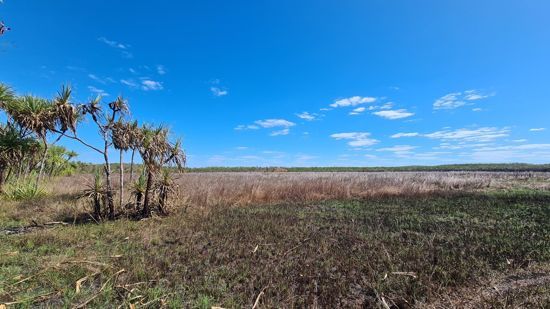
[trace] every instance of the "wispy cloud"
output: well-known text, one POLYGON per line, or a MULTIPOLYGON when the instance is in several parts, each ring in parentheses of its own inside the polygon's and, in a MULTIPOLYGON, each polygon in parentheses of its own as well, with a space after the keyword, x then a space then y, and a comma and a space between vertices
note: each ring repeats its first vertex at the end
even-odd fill
POLYGON ((161 82, 147 79, 145 79, 141 81, 141 89, 147 91, 151 91, 162 90, 163 88, 163 86, 161 82))
POLYGON ((296 124, 292 122, 284 119, 267 119, 263 120, 259 120, 255 121, 255 125, 256 124, 263 128, 285 127, 291 127, 295 125, 296 124))
POLYGON ((354 147, 364 147, 371 146, 378 143, 379 141, 370 137, 372 135, 367 132, 350 132, 346 133, 336 133, 329 136, 336 140, 347 140, 349 146, 354 147))
POLYGON ((260 128, 259 126, 255 125, 237 125, 239 126, 235 127, 235 130, 241 131, 242 130, 256 130, 260 128))
POLYGON ((354 109, 353 108, 352 112, 349 113, 349 115, 359 115, 365 111, 367 109, 364 107, 359 107, 354 109))
POLYGON ((129 48, 129 45, 121 43, 116 41, 110 40, 104 37, 99 37, 98 40, 99 41, 108 45, 111 47, 124 50, 129 48))
POLYGON ((432 139, 438 139, 442 140, 474 142, 483 142, 492 141, 501 138, 509 136, 510 130, 509 128, 484 127, 476 129, 468 129, 464 128, 455 130, 442 130, 427 134, 423 134, 422 136, 432 139))
POLYGON ((463 143, 481 143, 490 142, 501 138, 508 137, 510 133, 510 129, 506 127, 502 128, 490 127, 481 127, 483 128, 472 129, 464 128, 452 130, 448 129, 441 130, 425 134, 414 132, 398 133, 391 135, 391 138, 418 137, 422 137, 440 140, 446 143, 442 143, 440 148, 451 149, 456 149, 475 146, 477 145, 466 145, 463 143), (463 144, 459 146, 453 145, 447 142, 458 142, 463 144))
POLYGON ((164 75, 166 74, 166 70, 165 66, 161 65, 158 65, 156 66, 157 72, 159 75, 164 75))
POLYGON ((467 105, 473 105, 472 101, 475 101, 487 98, 495 95, 494 93, 488 94, 484 94, 476 90, 466 90, 468 91, 450 93, 437 99, 433 104, 433 108, 436 110, 447 109, 455 109, 467 105))
POLYGON ((88 74, 88 77, 93 80, 99 83, 104 84, 113 83, 117 83, 115 82, 117 81, 110 77, 100 77, 94 74, 88 74))
POLYGON ((226 87, 220 86, 221 82, 219 79, 215 79, 210 82, 211 85, 210 90, 212 94, 216 97, 220 97, 228 95, 229 93, 226 87))
POLYGON ((290 129, 289 128, 285 128, 285 129, 274 131, 270 133, 270 136, 274 136, 287 135, 290 133, 290 129))
POLYGON ((405 109, 400 109, 396 110, 383 110, 375 112, 373 114, 386 119, 395 120, 410 117, 414 115, 414 113, 410 112, 409 112, 405 109))
POLYGON ((376 98, 372 97, 353 96, 348 98, 340 99, 337 100, 333 103, 329 105, 333 108, 355 106, 362 104, 373 103, 376 101, 376 98))
POLYGON ((120 83, 127 86, 131 88, 137 88, 138 86, 138 85, 134 80, 130 79, 122 79, 121 78, 120 83))
POLYGON ((98 40, 99 41, 115 49, 119 50, 122 56, 126 58, 132 58, 133 54, 127 50, 130 48, 130 45, 119 42, 112 40, 110 40, 105 37, 99 37, 98 40))
POLYGON ((397 133, 392 135, 391 138, 395 138, 410 137, 415 137, 420 135, 420 133, 414 132, 411 132, 407 133, 397 133))
POLYGON ((547 129, 545 128, 532 128, 528 131, 535 132, 539 132, 544 131, 547 129))
POLYGON ((313 113, 305 112, 301 112, 303 113, 296 114, 297 117, 304 120, 308 121, 312 121, 317 119, 318 115, 313 113))
POLYGON ((239 125, 234 129, 239 131, 246 130, 257 130, 261 128, 269 129, 273 129, 278 128, 278 130, 272 131, 269 136, 277 136, 288 135, 290 132, 290 127, 297 125, 290 121, 283 119, 266 119, 264 120, 258 120, 253 123, 255 124, 245 125, 239 125))
POLYGON ((407 156, 413 154, 413 150, 419 147, 415 146, 407 145, 397 145, 391 147, 381 148, 377 149, 377 151, 382 152, 391 152, 395 154, 393 155, 400 156, 407 156))
POLYGON ((210 90, 214 96, 219 97, 228 95, 228 91, 220 88, 218 87, 213 86, 209 88, 211 89, 210 90))
POLYGON ((93 86, 88 86, 88 90, 93 93, 100 96, 105 97, 110 95, 102 89, 99 89, 93 86))

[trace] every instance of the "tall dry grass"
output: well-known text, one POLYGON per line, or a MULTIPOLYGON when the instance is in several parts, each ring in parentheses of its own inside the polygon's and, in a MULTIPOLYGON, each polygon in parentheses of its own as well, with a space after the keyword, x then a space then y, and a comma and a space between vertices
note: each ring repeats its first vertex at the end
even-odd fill
MULTIPOLYGON (((520 172, 516 173, 504 172, 328 172, 293 172, 289 173, 259 172, 210 172, 206 173, 195 173, 173 174, 178 188, 169 201, 170 212, 185 209, 201 211, 218 207, 233 207, 266 204, 297 203, 308 203, 326 200, 349 199, 389 196, 415 196, 451 192, 468 192, 492 190, 520 189, 524 188, 533 189, 550 190, 550 173, 520 172)), ((85 201, 76 199, 88 182, 92 181, 93 175, 77 175, 52 179, 46 186, 47 196, 35 201, 27 201, 23 203, 4 201, 5 206, 12 203, 21 218, 33 217, 57 219, 71 217, 91 210, 90 205, 85 201)), ((114 181, 113 186, 117 187, 118 183, 114 181)), ((130 197, 130 191, 124 195, 130 197)), ((113 179, 119 178, 114 174, 113 179)))
POLYGON ((233 206, 290 202, 291 203, 302 203, 333 199, 365 198, 383 196, 410 196, 453 191, 462 191, 469 192, 479 190, 518 188, 523 187, 527 188, 550 189, 550 173, 507 173, 485 172, 388 172, 372 173, 350 172, 302 172, 296 173, 226 172, 218 173, 192 173, 176 175, 179 190, 178 199, 174 204, 196 207, 233 206))

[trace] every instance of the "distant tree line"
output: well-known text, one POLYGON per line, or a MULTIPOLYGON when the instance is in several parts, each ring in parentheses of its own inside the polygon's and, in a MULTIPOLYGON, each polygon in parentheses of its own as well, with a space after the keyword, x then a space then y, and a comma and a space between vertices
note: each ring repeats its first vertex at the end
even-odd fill
POLYGON ((6 116, 6 122, 0 124, 0 192, 3 183, 16 179, 34 177, 34 183, 37 188, 45 175, 52 176, 67 174, 84 165, 71 162, 77 154, 55 144, 63 138, 74 140, 94 151, 102 158, 102 173, 97 173, 91 186, 96 192, 86 191, 85 195, 93 201, 95 219, 114 219, 117 213, 116 206, 124 207, 124 169, 123 154, 128 151, 132 152, 130 167, 130 182, 134 176, 134 155, 139 153, 144 168, 140 180, 145 183, 139 209, 140 215, 145 217, 151 214, 152 195, 159 196, 157 205, 159 213, 165 214, 166 195, 171 190, 161 187, 166 181, 165 176, 158 177, 165 166, 184 169, 186 158, 180 140, 174 141, 170 140, 170 131, 165 126, 139 125, 138 121, 129 119, 129 108, 126 100, 119 96, 113 102, 103 103, 99 96, 89 102, 81 103, 72 102, 72 88, 64 86, 52 100, 31 95, 18 95, 7 85, 0 83, 0 108, 6 116), (78 124, 85 119, 90 119, 96 127, 102 142, 98 146, 79 137, 78 124), (119 198, 115 206, 110 150, 118 150, 119 184, 118 192, 119 198))

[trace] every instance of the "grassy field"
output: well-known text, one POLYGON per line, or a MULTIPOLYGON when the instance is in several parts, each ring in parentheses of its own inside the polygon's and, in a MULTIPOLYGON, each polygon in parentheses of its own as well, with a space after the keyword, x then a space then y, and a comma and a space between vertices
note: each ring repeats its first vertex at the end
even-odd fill
POLYGON ((138 221, 125 219, 97 224, 86 216, 90 206, 75 198, 91 176, 82 175, 57 179, 51 182, 47 195, 38 200, 18 202, 3 200, 0 209, 0 303, 21 307, 47 307, 210 308, 215 306, 226 308, 451 308, 549 308, 550 301, 550 174, 529 172, 513 173, 462 172, 457 173, 246 173, 191 173, 177 176, 179 189, 173 200, 170 215, 138 221))

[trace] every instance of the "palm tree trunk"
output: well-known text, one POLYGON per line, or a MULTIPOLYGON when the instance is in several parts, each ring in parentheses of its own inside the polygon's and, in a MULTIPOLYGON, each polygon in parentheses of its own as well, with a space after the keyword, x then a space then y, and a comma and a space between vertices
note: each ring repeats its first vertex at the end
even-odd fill
POLYGON ((132 149, 131 161, 130 168, 130 183, 132 183, 133 179, 133 175, 134 159, 135 149, 132 149))
POLYGON ((44 171, 45 161, 47 156, 48 146, 47 142, 44 138, 43 140, 44 146, 44 152, 41 160, 39 173, 38 174, 35 185, 35 188, 38 188, 39 183, 42 177, 43 171, 44 171))
POLYGON ((144 202, 143 207, 142 216, 147 217, 150 215, 150 209, 149 205, 151 196, 151 192, 153 181, 153 173, 150 171, 148 171, 148 175, 146 188, 144 202))
POLYGON ((1 165, 0 168, 0 193, 4 192, 3 191, 4 179, 5 169, 5 165, 1 165))
POLYGON ((121 148, 119 151, 119 157, 120 171, 119 175, 120 179, 120 198, 119 196, 120 203, 120 207, 124 206, 123 205, 124 197, 124 176, 123 157, 123 151, 121 148))
POLYGON ((101 204, 100 200, 98 196, 95 196, 94 199, 94 216, 96 220, 101 220, 101 204))
POLYGON ((113 193, 111 181, 111 170, 108 155, 108 144, 109 143, 105 142, 105 148, 103 153, 104 157, 105 164, 104 168, 106 179, 106 198, 108 210, 108 217, 110 220, 114 219, 114 208, 113 193))

